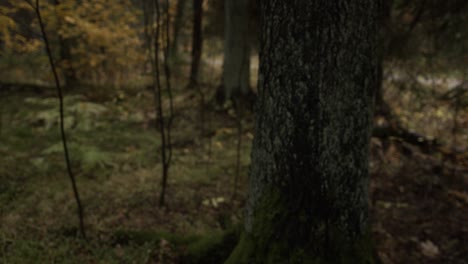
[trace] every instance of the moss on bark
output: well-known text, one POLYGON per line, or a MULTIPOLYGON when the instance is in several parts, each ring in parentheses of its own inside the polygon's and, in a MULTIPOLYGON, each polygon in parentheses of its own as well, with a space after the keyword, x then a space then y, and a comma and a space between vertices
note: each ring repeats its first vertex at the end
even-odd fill
POLYGON ((271 241, 268 246, 268 250, 258 250, 266 245, 260 246, 253 237, 245 233, 243 233, 239 242, 229 257, 224 264, 276 264, 280 263, 317 264, 373 264, 378 262, 374 252, 374 245, 372 240, 368 234, 350 244, 341 237, 337 236, 334 255, 329 255, 329 253, 318 254, 310 249, 314 245, 304 245, 304 247, 297 247, 290 251, 290 248, 285 241, 271 241))
POLYGON ((270 188, 263 191, 262 196, 257 206, 251 232, 245 230, 241 235, 239 241, 225 264, 246 264, 309 263, 313 264, 317 263, 324 264, 330 263, 343 264, 354 263, 371 264, 376 263, 373 243, 369 230, 358 236, 352 237, 345 231, 346 227, 338 223, 326 226, 322 217, 310 218, 305 215, 291 215, 288 204, 281 195, 281 191, 270 188), (301 237, 297 237, 297 230, 303 233, 301 237))

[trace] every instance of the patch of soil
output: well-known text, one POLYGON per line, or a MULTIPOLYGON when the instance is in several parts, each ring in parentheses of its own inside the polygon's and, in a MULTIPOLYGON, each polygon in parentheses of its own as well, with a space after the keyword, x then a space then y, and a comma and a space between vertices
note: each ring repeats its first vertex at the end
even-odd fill
POLYGON ((440 163, 434 158, 421 155, 413 155, 406 157, 397 151, 387 150, 382 160, 378 161, 375 154, 372 162, 379 163, 376 170, 371 176, 371 210, 373 231, 379 255, 383 264, 404 263, 454 263, 458 264, 467 263, 468 248, 465 240, 468 236, 468 215, 467 170, 458 171, 454 174, 452 170, 440 169, 440 163))

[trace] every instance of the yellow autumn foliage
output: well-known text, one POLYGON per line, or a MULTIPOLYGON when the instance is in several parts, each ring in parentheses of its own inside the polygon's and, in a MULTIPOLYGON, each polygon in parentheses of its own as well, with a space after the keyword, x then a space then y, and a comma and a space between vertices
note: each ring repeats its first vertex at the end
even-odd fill
MULTIPOLYGON (((0 5, 0 40, 3 44, 4 49, 9 50, 20 53, 33 52, 40 48, 41 44, 37 39, 30 39, 19 33, 19 27, 17 21, 13 18, 15 14, 21 11, 33 11, 30 5, 24 1, 16 1, 10 0, 6 1, 5 5, 0 5)), ((6 50, 0 50, 3 54, 6 50)))
MULTIPOLYGON (((54 55, 59 61, 58 65, 63 69, 72 68, 78 79, 85 82, 111 83, 119 79, 128 79, 140 73, 144 58, 144 52, 140 38, 142 29, 139 23, 140 16, 139 9, 133 5, 131 0, 89 0, 85 1, 69 0, 61 0, 58 4, 54 4, 50 1, 41 1, 41 9, 47 32, 50 38, 54 55), (61 57, 63 48, 70 52, 67 58, 61 57)), ((37 36, 39 31, 32 7, 28 5, 26 1, 10 0, 4 5, 0 4, 0 44, 0 52, 20 53, 35 52, 41 51, 41 38, 37 36), (18 21, 28 13, 32 21, 30 26, 35 35, 16 30, 17 25, 25 21, 18 21)))

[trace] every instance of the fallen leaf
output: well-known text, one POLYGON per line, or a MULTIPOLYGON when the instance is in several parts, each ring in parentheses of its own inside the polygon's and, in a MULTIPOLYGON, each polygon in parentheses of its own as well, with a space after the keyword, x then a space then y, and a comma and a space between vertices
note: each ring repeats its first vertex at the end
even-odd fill
POLYGON ((468 204, 468 194, 464 192, 453 190, 449 190, 448 193, 449 194, 460 200, 465 203, 468 204))
POLYGON ((440 250, 439 249, 432 241, 428 240, 425 241, 420 243, 420 245, 421 251, 423 255, 430 258, 434 258, 438 256, 440 254, 440 250))

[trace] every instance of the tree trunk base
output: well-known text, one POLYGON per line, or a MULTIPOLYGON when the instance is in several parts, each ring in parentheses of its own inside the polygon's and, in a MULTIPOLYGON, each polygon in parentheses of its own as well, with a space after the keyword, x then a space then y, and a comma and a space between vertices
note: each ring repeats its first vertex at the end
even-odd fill
POLYGON ((368 234, 359 241, 356 241, 350 249, 345 246, 338 246, 340 243, 338 238, 336 248, 342 247, 339 251, 332 254, 322 253, 314 253, 307 248, 317 247, 317 245, 304 246, 303 248, 289 248, 287 242, 282 240, 272 241, 266 246, 259 246, 253 237, 244 232, 241 236, 239 242, 224 264, 268 264, 289 263, 312 264, 380 264, 381 262, 374 249, 374 245, 368 234))

